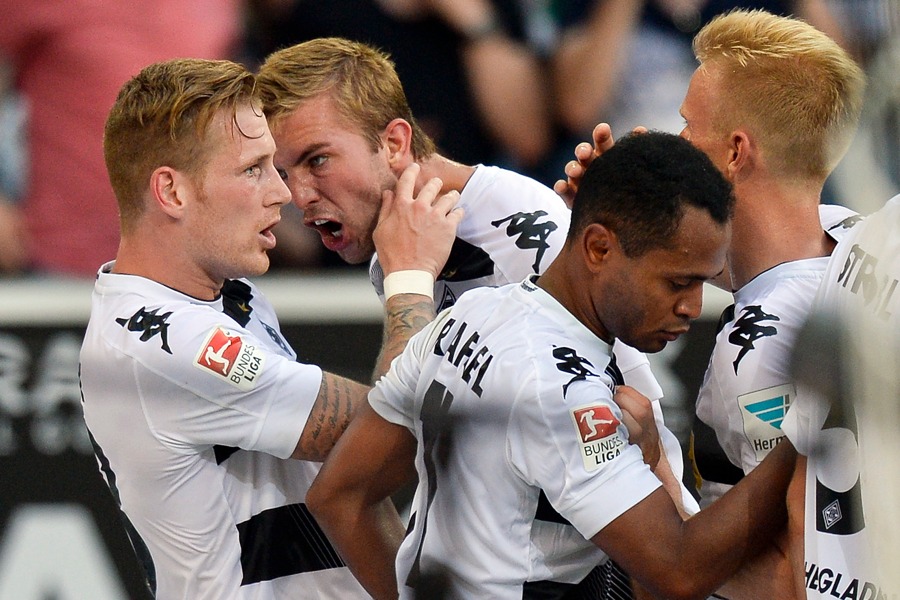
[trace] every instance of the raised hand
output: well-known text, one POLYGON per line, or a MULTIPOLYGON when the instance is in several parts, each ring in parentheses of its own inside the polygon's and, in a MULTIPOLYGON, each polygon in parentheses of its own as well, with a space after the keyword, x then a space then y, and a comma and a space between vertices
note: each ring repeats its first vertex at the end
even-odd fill
POLYGON ((436 278, 446 262, 455 237, 457 227, 463 216, 463 209, 456 206, 459 200, 459 192, 453 191, 441 195, 442 181, 436 177, 427 181, 415 196, 415 184, 421 168, 414 162, 402 173, 394 190, 385 190, 378 224, 373 233, 373 238, 381 265, 385 275, 402 270, 420 270, 429 272, 436 278))

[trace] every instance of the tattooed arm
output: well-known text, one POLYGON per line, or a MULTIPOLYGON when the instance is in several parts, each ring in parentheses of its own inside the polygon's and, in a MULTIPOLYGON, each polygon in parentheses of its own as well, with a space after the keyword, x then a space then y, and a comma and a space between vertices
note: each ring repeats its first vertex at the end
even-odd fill
POLYGON ((387 300, 385 304, 386 317, 384 324, 384 332, 382 346, 373 374, 372 379, 374 383, 389 370, 392 360, 402 352, 410 338, 435 318, 435 310, 433 301, 426 296, 415 294, 399 294, 387 300))
POLYGON ((341 434, 345 431, 351 420, 365 402, 370 387, 360 383, 329 373, 323 372, 323 377, 317 398, 291 458, 314 461, 323 461, 341 434))
MULTIPOLYGON (((386 281, 391 273, 410 270, 427 272, 432 276, 432 283, 441 271, 450 253, 457 227, 463 216, 463 209, 456 206, 459 200, 459 193, 455 190, 442 194, 443 182, 440 178, 426 179, 416 193, 416 183, 422 168, 413 162, 401 173, 394 190, 384 190, 378 224, 373 232, 373 238, 386 281)), ((434 318, 435 312, 432 299, 420 293, 400 293, 386 299, 384 335, 382 349, 373 373, 373 381, 377 381, 389 369, 391 361, 401 352, 410 338, 434 318)))

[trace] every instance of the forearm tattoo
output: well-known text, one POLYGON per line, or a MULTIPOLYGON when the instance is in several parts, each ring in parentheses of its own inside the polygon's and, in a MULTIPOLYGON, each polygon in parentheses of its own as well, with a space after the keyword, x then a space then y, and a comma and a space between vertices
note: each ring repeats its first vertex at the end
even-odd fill
POLYGON ((295 453, 295 457, 310 460, 322 461, 348 426, 352 418, 366 398, 369 387, 342 377, 324 373, 319 393, 315 404, 309 416, 299 443, 299 456, 295 453))
POLYGON ((435 311, 433 301, 424 296, 415 294, 394 296, 387 301, 382 348, 373 373, 373 382, 376 381, 388 371, 392 360, 402 352, 410 338, 435 318, 435 311))

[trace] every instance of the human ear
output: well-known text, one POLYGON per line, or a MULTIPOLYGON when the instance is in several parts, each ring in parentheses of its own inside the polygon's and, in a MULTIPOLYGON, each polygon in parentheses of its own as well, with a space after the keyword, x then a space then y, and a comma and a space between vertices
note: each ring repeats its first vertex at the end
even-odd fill
POLYGON ((412 127, 405 119, 397 118, 391 121, 385 128, 382 133, 383 145, 387 152, 390 166, 394 169, 402 171, 415 159, 412 155, 412 127))
POLYGON ((193 187, 191 179, 184 173, 167 166, 162 166, 154 170, 150 178, 150 185, 151 195, 154 205, 170 217, 179 218, 184 209, 187 199, 193 194, 193 187))
POLYGON ((592 223, 586 227, 581 237, 581 246, 585 264, 591 272, 598 272, 619 248, 617 237, 613 231, 599 223, 592 223))
POLYGON ((731 181, 735 181, 742 173, 745 177, 754 163, 754 153, 756 150, 756 145, 750 135, 742 130, 736 130, 731 135, 729 139, 728 154, 726 165, 726 177, 731 181))

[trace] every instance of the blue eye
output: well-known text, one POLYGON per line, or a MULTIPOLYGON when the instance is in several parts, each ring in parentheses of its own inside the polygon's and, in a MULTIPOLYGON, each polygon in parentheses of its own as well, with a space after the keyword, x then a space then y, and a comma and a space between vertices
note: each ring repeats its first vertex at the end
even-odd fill
POLYGON ((256 177, 260 175, 261 171, 261 169, 259 165, 254 165, 245 169, 245 173, 253 177, 256 177))

